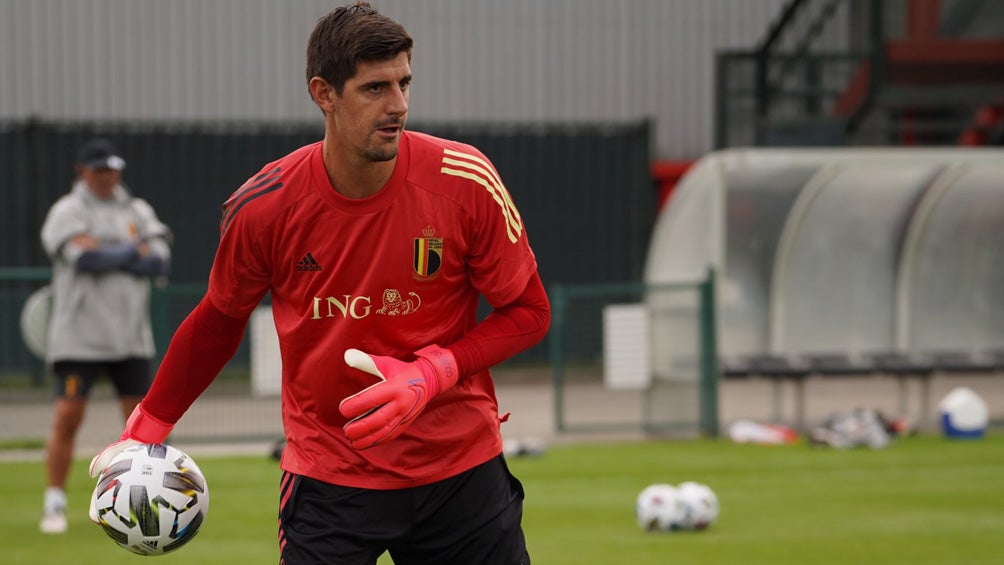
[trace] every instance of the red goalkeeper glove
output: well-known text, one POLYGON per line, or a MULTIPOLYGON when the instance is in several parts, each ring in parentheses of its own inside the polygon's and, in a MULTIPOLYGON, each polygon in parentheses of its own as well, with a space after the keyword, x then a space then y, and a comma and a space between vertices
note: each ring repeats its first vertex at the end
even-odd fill
POLYGON ((449 350, 432 345, 415 352, 419 358, 413 362, 405 362, 392 357, 372 355, 351 348, 344 353, 345 362, 350 366, 378 377, 381 381, 343 400, 338 407, 343 416, 351 420, 342 428, 355 449, 366 449, 398 437, 419 415, 431 399, 457 382, 459 375, 455 358, 449 350))
MULTIPOLYGON (((125 429, 118 441, 108 446, 96 455, 90 463, 89 472, 90 477, 97 478, 108 466, 112 460, 126 449, 135 445, 163 443, 173 429, 174 425, 162 421, 150 415, 143 409, 142 404, 138 404, 135 408, 126 422, 125 429)), ((97 492, 91 499, 89 510, 89 517, 96 523, 100 523, 94 504, 97 492)))

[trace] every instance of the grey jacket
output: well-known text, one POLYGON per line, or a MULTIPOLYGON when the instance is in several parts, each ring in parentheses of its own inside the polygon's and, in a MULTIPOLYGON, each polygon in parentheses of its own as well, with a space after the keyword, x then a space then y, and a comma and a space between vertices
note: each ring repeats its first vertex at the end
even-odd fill
POLYGON ((41 231, 41 241, 53 264, 53 301, 46 359, 49 363, 56 361, 112 361, 133 357, 152 358, 155 353, 149 309, 151 282, 149 278, 121 269, 98 272, 81 271, 76 268, 77 261, 85 251, 69 243, 76 235, 87 234, 100 241, 102 245, 147 244, 153 253, 169 263, 172 236, 168 227, 159 220, 151 206, 143 200, 132 196, 123 186, 117 186, 111 199, 103 200, 94 196, 82 182, 77 182, 69 193, 59 199, 50 209, 41 231))

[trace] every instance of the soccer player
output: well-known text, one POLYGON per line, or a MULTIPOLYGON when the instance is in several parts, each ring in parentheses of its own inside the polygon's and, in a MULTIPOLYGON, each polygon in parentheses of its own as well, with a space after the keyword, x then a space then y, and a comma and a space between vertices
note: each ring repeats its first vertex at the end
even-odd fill
POLYGON ((281 459, 278 535, 283 564, 372 564, 387 550, 397 564, 529 564, 521 523, 523 490, 502 459, 501 422, 489 368, 540 341, 549 327, 550 309, 520 215, 492 163, 475 147, 405 130, 411 81, 412 40, 402 26, 362 2, 336 9, 319 21, 308 42, 306 77, 311 98, 324 114, 325 138, 263 167, 224 203, 219 242, 206 296, 177 330, 148 395, 134 411, 120 440, 95 457, 90 471, 95 477, 126 444, 163 442, 174 425, 235 352, 252 311, 269 292, 282 354, 282 409, 287 444, 281 459), (476 317, 480 295, 494 308, 482 321, 476 317))
POLYGON ((77 179, 70 192, 59 199, 50 209, 41 231, 41 241, 53 264, 53 305, 45 359, 56 375, 56 395, 53 424, 47 444, 47 484, 40 530, 53 535, 67 530, 65 487, 76 435, 84 416, 91 386, 104 373, 111 379, 119 398, 124 420, 130 415, 150 386, 154 346, 149 308, 151 278, 166 276, 169 265, 171 234, 148 203, 131 195, 121 182, 125 162, 108 140, 98 138, 81 145, 77 160, 77 179))

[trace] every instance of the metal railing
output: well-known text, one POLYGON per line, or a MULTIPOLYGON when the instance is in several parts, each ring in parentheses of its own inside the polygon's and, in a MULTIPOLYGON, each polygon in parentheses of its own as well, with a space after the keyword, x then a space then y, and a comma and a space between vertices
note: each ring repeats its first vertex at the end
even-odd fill
MULTIPOLYGON (((856 4, 845 0, 792 0, 754 50, 720 52, 716 57, 716 104, 715 147, 784 145, 784 131, 789 130, 808 132, 801 145, 841 145, 855 131, 872 109, 883 84, 885 69, 885 4, 879 0, 865 0, 856 4), (854 6, 863 7, 863 24, 866 28, 855 45, 840 49, 821 44, 820 37, 834 23, 839 9, 849 9, 854 6), (863 84, 860 99, 855 100, 847 114, 834 113, 837 99, 863 84)), ((848 22, 848 34, 855 25, 848 22)))
MULTIPOLYGON (((42 384, 42 361, 34 358, 22 340, 19 321, 21 309, 31 292, 49 283, 51 276, 51 269, 44 267, 0 267, 0 339, 0 386, 6 379, 29 374, 34 384, 42 384)), ((158 355, 155 361, 159 362, 175 329, 202 297, 206 288, 204 284, 169 284, 161 286, 155 285, 151 293, 151 320, 158 355)), ((237 355, 234 362, 241 367, 247 367, 246 355, 237 355)))
POLYGON ((710 269, 705 280, 653 285, 638 283, 574 285, 555 285, 551 290, 552 318, 550 345, 554 399, 555 428, 559 432, 605 432, 623 430, 650 432, 690 430, 709 436, 718 436, 718 383, 719 377, 715 304, 715 273, 710 269), (610 305, 639 305, 645 310, 646 326, 628 329, 627 338, 637 344, 648 358, 638 360, 650 373, 646 383, 626 391, 610 386, 611 368, 606 366, 604 341, 615 329, 604 324, 604 312, 610 305), (604 410, 611 402, 627 406, 627 410, 604 410), (611 413, 634 415, 631 419, 611 419, 611 413))

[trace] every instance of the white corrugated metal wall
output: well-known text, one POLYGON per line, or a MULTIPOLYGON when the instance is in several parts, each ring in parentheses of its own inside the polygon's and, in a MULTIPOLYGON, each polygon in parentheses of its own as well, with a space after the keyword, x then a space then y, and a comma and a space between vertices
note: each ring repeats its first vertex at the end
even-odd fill
MULTIPOLYGON (((372 0, 375 7, 404 24, 416 41, 411 117, 413 121, 534 121, 655 119, 657 158, 694 158, 712 148, 715 50, 753 47, 788 0, 372 0)), ((207 119, 312 120, 319 118, 306 93, 303 74, 305 43, 316 19, 341 2, 301 0, 0 0, 0 118, 203 120, 207 119)))

